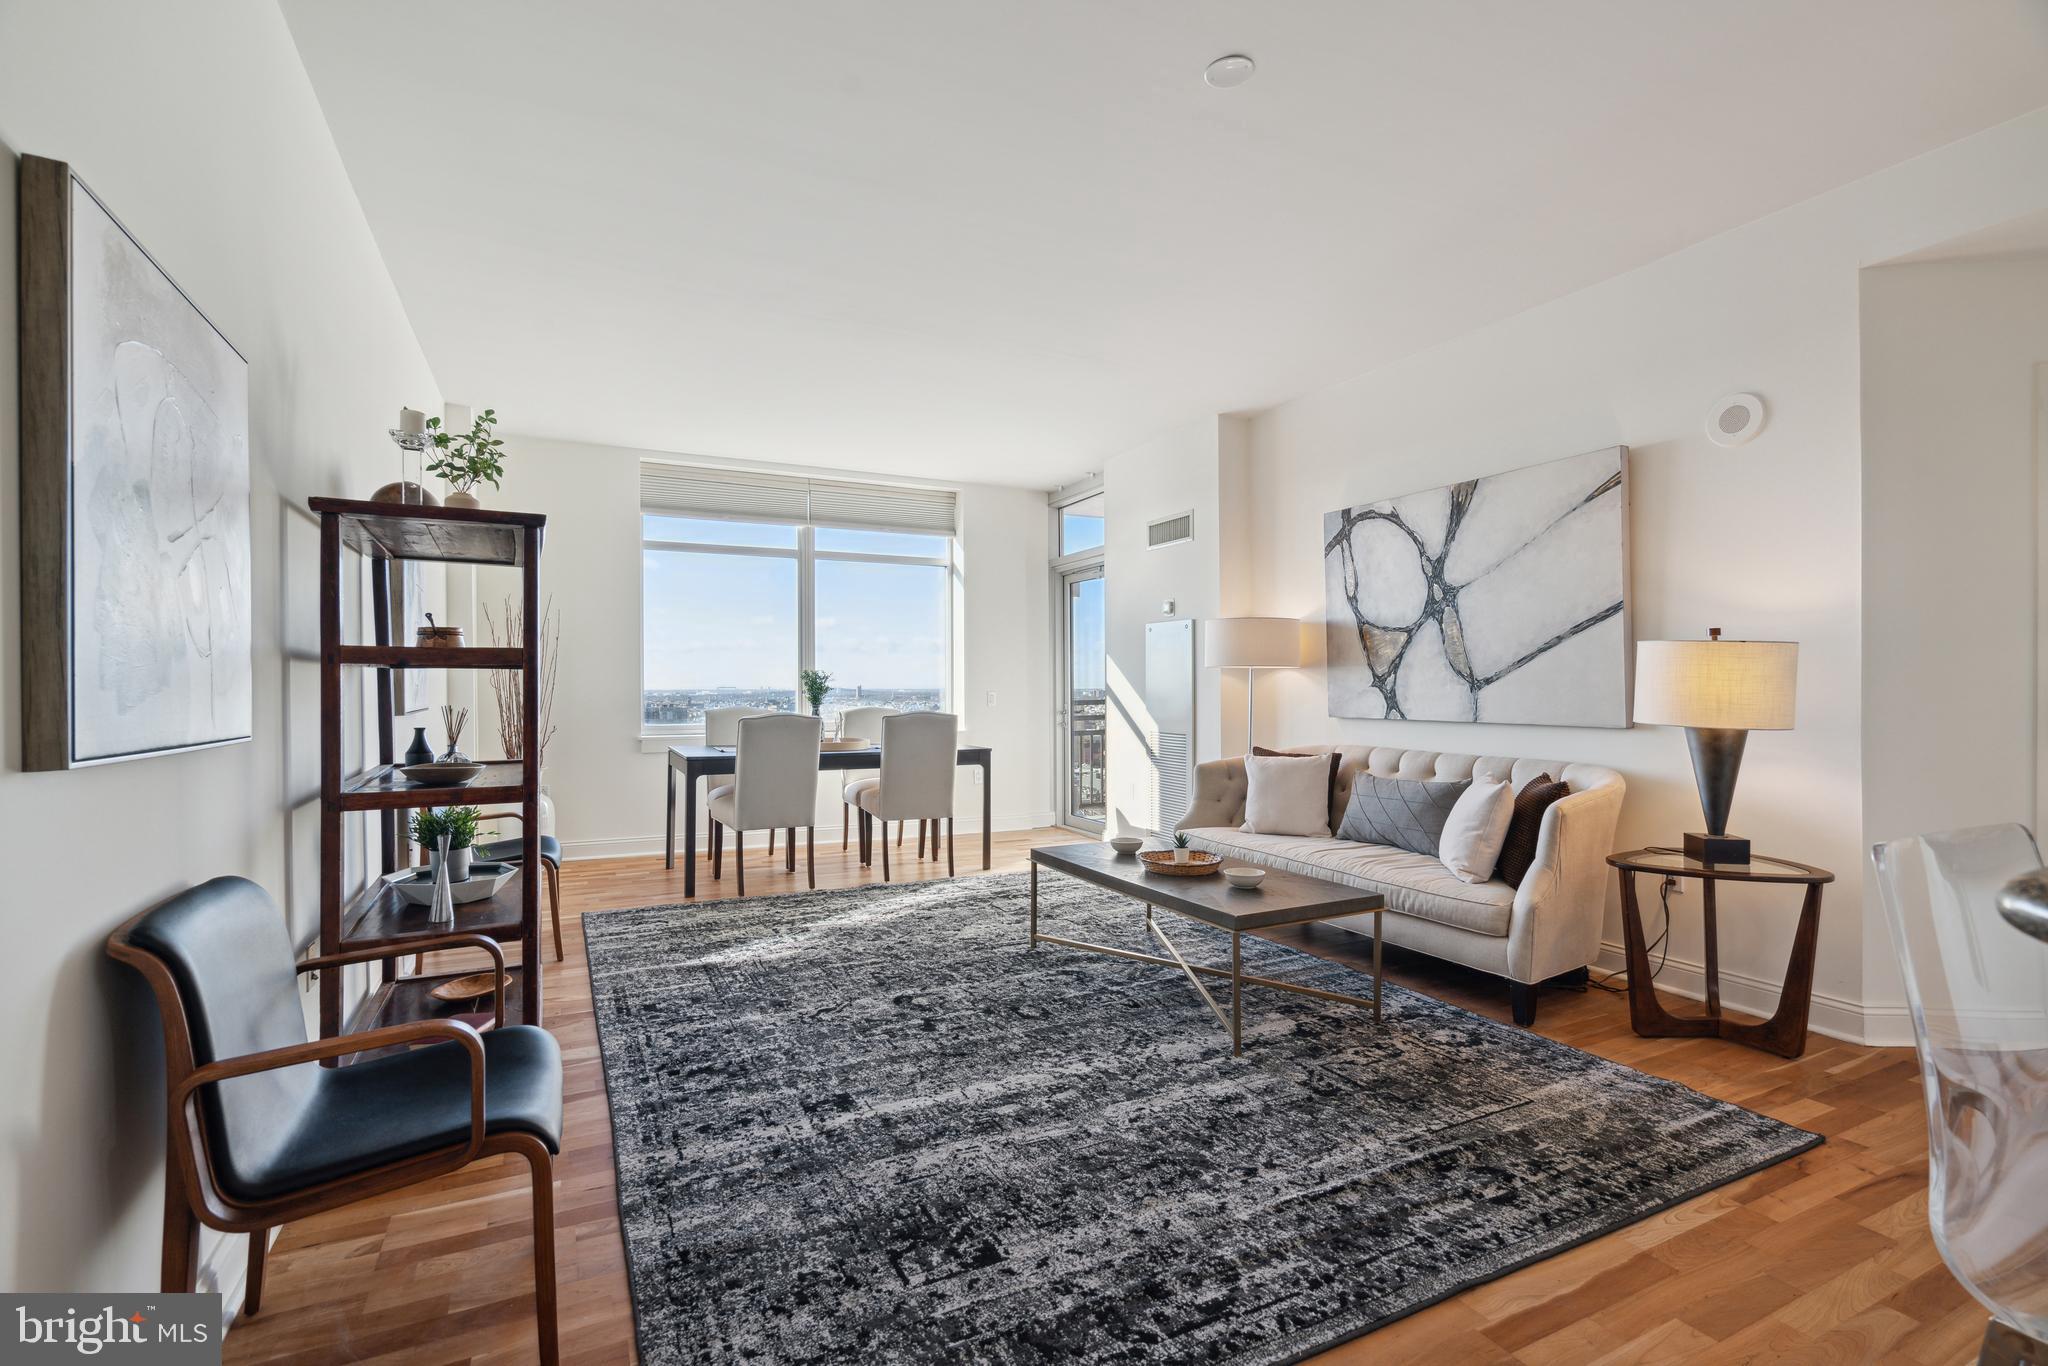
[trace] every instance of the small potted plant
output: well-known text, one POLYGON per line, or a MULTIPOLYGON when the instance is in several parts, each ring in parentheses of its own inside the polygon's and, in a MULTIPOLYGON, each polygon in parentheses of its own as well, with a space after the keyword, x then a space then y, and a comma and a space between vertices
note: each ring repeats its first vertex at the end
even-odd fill
POLYGON ((832 675, 816 669, 805 669, 800 672, 800 687, 813 715, 822 716, 823 705, 831 687, 832 675))
POLYGON ((443 431, 440 418, 429 419, 425 425, 436 454, 425 470, 446 480, 450 490, 445 499, 446 506, 474 508, 481 506, 472 490, 479 484, 487 482, 495 489, 499 488, 504 469, 502 461, 503 442, 494 436, 495 410, 487 408, 475 418, 472 429, 467 434, 443 431))
POLYGON ((1176 832, 1172 837, 1172 862, 1178 865, 1186 864, 1191 861, 1192 852, 1188 835, 1183 832, 1176 832))
POLYGON ((414 814, 411 826, 411 839, 429 853, 429 868, 438 867, 440 838, 448 835, 448 870, 451 881, 462 882, 470 877, 473 848, 477 835, 480 811, 473 806, 422 809, 414 814))

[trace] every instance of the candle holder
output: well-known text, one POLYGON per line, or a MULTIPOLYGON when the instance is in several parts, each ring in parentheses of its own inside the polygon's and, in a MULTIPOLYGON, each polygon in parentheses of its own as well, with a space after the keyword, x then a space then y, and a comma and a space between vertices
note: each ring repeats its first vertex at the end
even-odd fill
POLYGON ((424 452, 432 443, 432 437, 425 433, 414 433, 394 428, 387 432, 399 450, 399 479, 376 490, 370 501, 424 507, 439 507, 441 501, 424 486, 424 452))

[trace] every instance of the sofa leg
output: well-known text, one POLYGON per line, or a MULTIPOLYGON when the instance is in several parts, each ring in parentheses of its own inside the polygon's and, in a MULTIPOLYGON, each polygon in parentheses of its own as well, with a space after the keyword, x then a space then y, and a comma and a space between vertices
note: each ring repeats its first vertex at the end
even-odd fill
POLYGON ((1526 1027, 1533 1026, 1537 1010, 1537 988, 1536 984, 1509 981, 1509 996, 1513 1021, 1516 1025, 1526 1027))

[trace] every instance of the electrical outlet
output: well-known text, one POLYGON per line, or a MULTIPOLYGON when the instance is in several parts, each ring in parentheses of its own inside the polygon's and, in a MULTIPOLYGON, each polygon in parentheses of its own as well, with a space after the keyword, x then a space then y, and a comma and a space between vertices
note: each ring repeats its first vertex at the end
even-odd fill
POLYGON ((989 690, 985 692, 985 705, 993 709, 997 704, 997 693, 993 690, 989 690))
POLYGON ((1683 881, 1675 877, 1668 876, 1662 880, 1660 888, 1660 895, 1667 897, 1674 895, 1681 895, 1683 891, 1683 881))

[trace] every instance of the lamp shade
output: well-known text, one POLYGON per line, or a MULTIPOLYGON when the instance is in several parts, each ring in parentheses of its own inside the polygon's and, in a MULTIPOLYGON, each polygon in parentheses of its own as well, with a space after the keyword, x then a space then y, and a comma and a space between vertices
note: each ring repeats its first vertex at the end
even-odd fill
POLYGON ((1716 640, 1645 640, 1637 643, 1633 721, 1639 724, 1680 726, 1703 729, 1782 730, 1794 728, 1797 650, 1796 642, 1716 640))
POLYGON ((1293 618, 1258 617, 1240 617, 1204 620, 1204 664, 1209 667, 1242 668, 1298 668, 1302 662, 1300 622, 1293 618))

